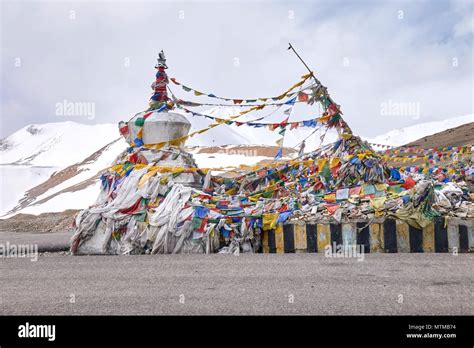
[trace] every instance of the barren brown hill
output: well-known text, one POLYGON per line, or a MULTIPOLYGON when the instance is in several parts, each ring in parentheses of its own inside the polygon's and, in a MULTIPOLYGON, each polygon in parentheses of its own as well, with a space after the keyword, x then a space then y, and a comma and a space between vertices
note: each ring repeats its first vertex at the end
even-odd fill
POLYGON ((474 143, 474 122, 466 124, 437 133, 432 135, 426 136, 410 143, 405 145, 406 146, 410 147, 433 148, 438 147, 461 146, 474 143))
MULTIPOLYGON (((466 124, 424 137, 404 145, 404 147, 425 148, 423 149, 450 147, 448 146, 453 146, 453 147, 466 145, 474 143, 474 122, 466 124)), ((416 166, 424 163, 425 161, 421 158, 413 162, 396 162, 389 160, 387 164, 395 166, 404 166, 402 165, 416 166)), ((439 162, 439 165, 442 166, 450 161, 449 159, 439 162)), ((413 152, 405 152, 405 156, 416 154, 413 152)))
POLYGON ((72 231, 72 226, 74 218, 78 211, 79 210, 66 210, 62 212, 51 213, 43 213, 39 215, 25 214, 21 214, 21 213, 7 219, 0 219, 0 232, 17 232, 40 233, 59 232, 72 231))

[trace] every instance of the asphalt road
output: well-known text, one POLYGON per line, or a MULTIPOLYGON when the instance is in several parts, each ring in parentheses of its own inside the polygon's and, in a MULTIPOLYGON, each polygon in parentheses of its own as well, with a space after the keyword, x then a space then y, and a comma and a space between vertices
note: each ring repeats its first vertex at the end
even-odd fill
POLYGON ((251 315, 272 314, 324 315, 389 314, 405 315, 420 314, 474 314, 474 254, 454 255, 448 254, 366 254, 363 262, 352 259, 330 259, 321 254, 251 255, 168 255, 146 256, 68 256, 51 254, 39 257, 37 262, 18 258, 0 258, 0 315, 55 315, 102 314, 127 315, 218 314, 222 315, 245 314, 251 315))
POLYGON ((0 234, 0 245, 6 245, 6 243, 10 243, 10 245, 33 245, 37 246, 39 252, 55 252, 68 250, 70 246, 70 240, 73 234, 69 232, 41 233, 29 233, 7 232, 2 231, 0 234))

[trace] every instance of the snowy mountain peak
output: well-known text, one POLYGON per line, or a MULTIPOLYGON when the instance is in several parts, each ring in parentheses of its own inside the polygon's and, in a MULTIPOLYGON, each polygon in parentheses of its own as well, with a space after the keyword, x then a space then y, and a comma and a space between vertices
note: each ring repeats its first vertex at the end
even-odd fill
POLYGON ((112 124, 107 124, 87 125, 69 121, 64 122, 48 123, 40 125, 34 124, 26 126, 2 140, 0 146, 0 164, 17 164, 41 166, 53 166, 64 167, 80 161, 101 147, 109 143, 119 137, 117 126, 112 124))
POLYGON ((384 134, 371 138, 363 138, 372 143, 395 146, 401 146, 414 141, 420 138, 440 132, 450 128, 452 128, 469 123, 474 122, 474 114, 467 115, 451 118, 445 120, 426 122, 402 128, 395 129, 384 134))

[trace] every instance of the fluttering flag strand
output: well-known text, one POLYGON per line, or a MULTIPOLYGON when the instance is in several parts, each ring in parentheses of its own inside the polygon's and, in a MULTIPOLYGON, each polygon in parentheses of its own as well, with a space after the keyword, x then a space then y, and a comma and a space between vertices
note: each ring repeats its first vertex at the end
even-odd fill
MULTIPOLYGON (((181 86, 184 91, 189 92, 194 92, 194 96, 206 96, 212 98, 228 101, 232 101, 236 105, 244 103, 242 102, 248 103, 265 102, 269 100, 276 101, 280 100, 289 95, 292 90, 303 85, 313 74, 309 73, 302 76, 302 80, 291 87, 279 96, 271 97, 245 98, 247 99, 239 98, 231 98, 219 97, 212 93, 201 92, 197 90, 186 86, 176 80, 176 78, 169 78, 175 84, 181 86)), ((291 94, 292 97, 296 92, 291 94)))
MULTIPOLYGON (((137 126, 141 127, 137 134, 137 136, 131 146, 131 148, 136 147, 142 146, 146 148, 153 149, 160 149, 166 146, 178 146, 188 139, 198 134, 201 134, 207 131, 220 125, 225 124, 224 122, 219 123, 219 122, 212 124, 207 127, 193 132, 185 136, 180 137, 164 142, 153 144, 144 144, 142 139, 143 133, 143 129, 144 121, 143 124, 140 124, 137 126)), ((252 111, 261 110, 267 106, 264 104, 260 104, 252 107, 235 115, 229 117, 230 121, 236 119, 252 111)), ((282 99, 292 90, 298 87, 303 85, 311 76, 311 74, 307 74, 302 76, 302 80, 292 86, 277 98, 282 99)), ((291 100, 292 106, 296 98, 291 100)), ((168 104, 164 104, 164 108, 168 107, 168 104)))
POLYGON ((215 121, 219 123, 223 123, 228 125, 243 126, 241 125, 250 126, 256 128, 265 128, 269 129, 273 131, 279 127, 283 127, 283 128, 292 130, 301 127, 306 127, 315 128, 318 124, 318 117, 299 121, 288 122, 288 118, 280 122, 256 122, 259 120, 263 118, 263 117, 254 120, 244 121, 236 121, 204 114, 190 110, 181 106, 177 107, 188 113, 192 114, 192 116, 197 116, 207 118, 215 121))

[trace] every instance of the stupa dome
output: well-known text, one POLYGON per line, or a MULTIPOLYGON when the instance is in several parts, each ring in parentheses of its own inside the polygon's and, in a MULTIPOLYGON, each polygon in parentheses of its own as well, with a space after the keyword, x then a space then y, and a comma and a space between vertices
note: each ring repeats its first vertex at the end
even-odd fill
MULTIPOLYGON (((180 114, 172 112, 144 111, 134 116, 128 123, 128 128, 130 135, 129 142, 138 137, 139 132, 143 127, 142 135, 141 137, 144 144, 155 144, 168 141, 182 137, 187 135, 191 127, 191 124, 186 117, 180 114)), ((180 144, 174 144, 181 147, 184 143, 184 141, 180 144)))

